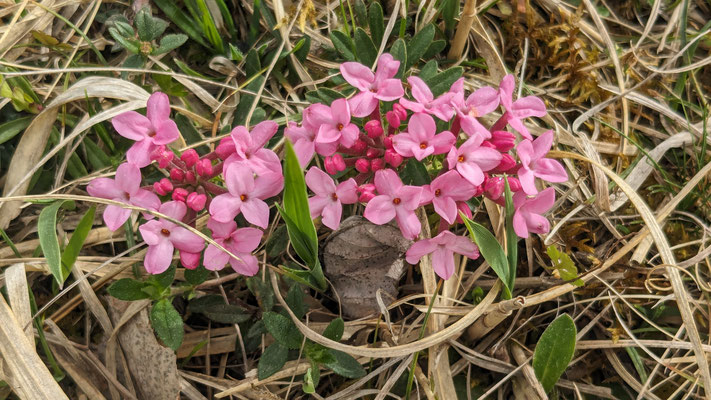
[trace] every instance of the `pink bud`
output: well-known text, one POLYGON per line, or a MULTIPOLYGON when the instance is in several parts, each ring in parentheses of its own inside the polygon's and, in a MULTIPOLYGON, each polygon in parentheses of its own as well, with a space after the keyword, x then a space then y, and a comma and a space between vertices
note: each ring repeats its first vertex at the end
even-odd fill
POLYGON ((173 190, 173 186, 170 180, 166 178, 164 178, 159 181, 154 183, 154 192, 161 196, 166 195, 173 190))
POLYGON ((359 195, 359 201, 362 202, 368 202, 373 198, 375 197, 375 185, 371 183, 369 184, 364 184, 358 187, 357 192, 359 195))
POLYGON ((394 149, 393 148, 392 136, 390 134, 389 136, 385 136, 383 139, 383 143, 386 149, 390 150, 394 149))
POLYGON ((195 269, 199 266, 201 253, 189 253, 184 251, 180 251, 180 261, 184 268, 191 269, 191 270, 195 269))
POLYGON ((351 149, 358 154, 363 154, 361 153, 365 152, 368 147, 367 143, 361 139, 357 139, 351 149))
POLYGON ((174 152, 167 150, 165 146, 161 144, 151 155, 151 159, 157 161, 160 168, 166 168, 174 158, 174 152))
POLYGON ((188 191, 186 189, 182 188, 177 188, 173 191, 172 195, 172 199, 175 201, 185 202, 188 195, 188 191))
POLYGON ((173 181, 178 183, 182 182, 185 177, 185 174, 183 170, 176 168, 172 168, 170 172, 170 177, 173 181))
POLYGON ((369 120, 364 126, 364 128, 367 133, 368 137, 374 139, 382 135, 384 131, 383 130, 381 123, 379 120, 369 120))
POLYGON ((507 152, 512 149, 515 145, 515 135, 507 131, 492 131, 492 137, 489 141, 494 145, 497 150, 503 153, 507 152))
POLYGON ((368 160, 363 158, 356 160, 355 165, 355 169, 361 173, 365 173, 369 172, 370 168, 370 164, 368 160))
POLYGON ((324 168, 327 173, 331 175, 334 175, 338 173, 338 171, 335 166, 332 157, 328 156, 330 157, 325 157, 324 162, 324 168))
POLYGON ((192 184, 196 183, 196 178, 195 173, 191 171, 187 171, 185 174, 185 179, 188 183, 192 184))
POLYGON ((396 113, 392 111, 388 111, 386 114, 386 119, 391 128, 397 129, 400 125, 401 124, 401 120, 397 113, 396 113))
POLYGON ((517 178, 513 177, 507 177, 510 189, 512 193, 520 191, 522 188, 520 181, 517 178))
POLYGON ((196 172, 197 172, 199 176, 205 177, 209 177, 213 172, 213 168, 212 164, 210 160, 206 158, 202 158, 204 159, 199 160, 196 165, 196 172))
POLYGON ((346 164, 341 154, 337 153, 331 156, 331 157, 333 164, 335 168, 338 172, 344 171, 346 168, 346 164))
POLYGON ((370 165, 372 171, 374 172, 382 169, 385 168, 385 161, 381 158, 376 158, 371 160, 370 165))
MULTIPOLYGON (((469 206, 466 202, 457 202, 457 207, 458 211, 460 211, 465 214, 466 217, 471 219, 472 218, 472 214, 471 210, 469 206)), ((464 223, 460 216, 458 212, 456 222, 460 223, 464 223)))
POLYGON ((509 171, 516 166, 516 162, 512 156, 508 154, 504 153, 501 160, 499 164, 492 172, 497 173, 505 173, 509 171))
POLYGON ((496 149, 495 145, 492 143, 488 141, 484 141, 481 143, 481 147, 491 148, 492 149, 496 149))
POLYGON ((498 200, 502 195, 504 191, 505 187, 503 178, 499 177, 489 177, 485 182, 483 186, 485 195, 493 200, 498 200))
POLYGON ((385 154, 384 159, 387 163, 396 168, 401 165, 403 161, 403 157, 392 149, 388 149, 390 150, 386 150, 385 154))
POLYGON ((199 159, 199 156, 195 149, 189 149, 184 152, 183 153, 180 158, 185 163, 188 168, 191 167, 196 164, 199 159))
POLYGON ((407 111, 402 105, 398 103, 394 103, 393 108, 393 112, 398 116, 401 121, 407 119, 407 111))
POLYGON ((366 152, 366 157, 371 158, 371 159, 374 158, 381 156, 382 153, 381 153, 380 149, 372 148, 368 148, 366 152))
POLYGON ((220 144, 216 147, 215 152, 220 159, 224 160, 228 158, 232 154, 236 152, 235 143, 230 136, 223 138, 220 142, 220 144))
POLYGON ((205 206, 207 198, 206 195, 197 193, 198 192, 193 192, 188 195, 186 202, 187 206, 195 211, 201 211, 205 206))

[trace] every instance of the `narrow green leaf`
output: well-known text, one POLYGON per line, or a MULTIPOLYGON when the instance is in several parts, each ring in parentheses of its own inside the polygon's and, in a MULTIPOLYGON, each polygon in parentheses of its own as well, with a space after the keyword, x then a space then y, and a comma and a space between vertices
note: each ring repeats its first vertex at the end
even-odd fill
POLYGON ((434 38, 435 30, 434 25, 428 24, 416 34, 409 42, 407 46, 407 62, 408 68, 413 65, 424 55, 434 38))
POLYGON ((145 41, 151 41, 156 39, 164 32, 168 25, 167 22, 159 18, 155 18, 151 16, 149 7, 144 7, 138 12, 134 21, 140 40, 145 41))
MULTIPOLYGON (((91 166, 96 170, 111 166, 111 158, 92 140, 88 138, 82 142, 86 149, 87 159, 91 166)), ((96 124, 94 128, 100 125, 96 124)))
POLYGON ((50 270, 56 281, 61 288, 66 277, 63 273, 61 265, 61 254, 56 230, 57 226, 57 213, 59 209, 66 201, 58 200, 45 207, 41 212, 38 221, 37 229, 41 248, 50 270))
POLYGON ((425 61, 433 58, 438 55, 445 49, 447 42, 444 40, 436 40, 431 42, 427 49, 422 57, 425 61))
POLYGON ((152 308, 150 316, 151 323, 159 339, 168 347, 176 351, 182 342, 184 333, 182 319, 180 315, 175 309, 172 304, 168 299, 164 299, 157 302, 152 308))
POLYGON ((507 177, 504 177, 505 189, 505 206, 506 228, 507 252, 506 250, 509 270, 509 281, 507 285, 512 293, 514 288, 517 268, 518 264, 518 242, 519 238, 516 234, 513 227, 513 223, 514 207, 512 198, 512 194, 507 177))
POLYGON ((378 50, 370 37, 363 29, 358 27, 355 32, 355 45, 358 58, 361 63, 369 67, 373 66, 375 62, 377 56, 378 50))
POLYGON ((426 82, 436 76, 438 72, 438 64, 437 60, 430 60, 424 65, 420 71, 419 76, 422 80, 426 82))
POLYGON ((241 307, 236 305, 226 304, 222 296, 218 295, 206 295, 192 300, 187 308, 192 312, 204 314, 208 318, 216 322, 230 324, 236 324, 244 322, 250 319, 251 315, 241 307))
POLYGON ((341 340, 344 330, 344 323, 343 319, 339 317, 331 321, 324 331, 323 336, 327 338, 337 342, 341 340))
POLYGON ((376 48, 380 46, 384 33, 385 28, 384 23, 383 9, 379 3, 374 1, 370 4, 368 17, 369 19, 369 25, 372 41, 376 44, 376 48))
POLYGON ((308 369, 304 376, 304 381, 302 385, 303 391, 308 394, 312 394, 316 392, 316 387, 320 379, 320 371, 318 365, 313 363, 308 369))
POLYGON ((307 286, 317 291, 322 291, 324 290, 312 275, 311 271, 294 269, 284 266, 279 266, 284 274, 291 279, 299 283, 307 286))
POLYGON ((181 34, 169 34, 161 38, 159 45, 153 52, 153 54, 163 54, 175 49, 180 46, 184 44, 187 40, 188 36, 181 34))
POLYGON ((402 38, 398 38, 393 44, 391 48, 390 53, 394 59, 400 61, 400 65, 397 73, 394 78, 402 79, 405 69, 406 71, 408 57, 407 54, 407 47, 405 42, 402 38))
POLYGON ((445 0, 441 2, 440 6, 442 14, 445 24, 445 28, 448 33, 453 31, 456 24, 456 19, 460 13, 460 0, 445 0))
POLYGON ((280 314, 271 311, 263 314, 263 320, 268 332, 272 335, 277 342, 290 349, 298 349, 302 346, 303 336, 291 319, 280 314))
POLYGON ((193 19, 189 17, 178 7, 178 3, 172 0, 155 0, 154 2, 173 23, 193 40, 205 47, 210 47, 204 39, 198 26, 193 19))
POLYGON ((63 268, 63 275, 68 276, 78 257, 84 242, 92 227, 95 213, 96 207, 92 206, 85 214, 80 221, 77 226, 61 256, 61 261, 63 268))
POLYGON ((330 349, 330 351, 334 357, 335 361, 323 364, 325 365, 337 374, 350 379, 357 379, 363 377, 366 373, 362 366, 357 361, 357 360, 348 354, 340 351, 330 349))
POLYGON ((266 348, 259 360, 258 367, 258 379, 262 380, 271 376, 275 373, 281 370, 281 369, 285 364, 288 358, 288 349, 277 342, 272 344, 266 348))
POLYGON ((247 54, 244 65, 245 69, 245 73, 248 78, 254 75, 259 74, 262 68, 259 55, 256 49, 252 48, 247 54))
POLYGON ((307 261, 310 261, 308 266, 314 266, 318 257, 318 240, 315 228, 310 214, 304 174, 301 168, 291 142, 287 140, 285 144, 284 169, 285 179, 283 195, 284 210, 305 236, 310 254, 306 255, 298 254, 307 261))
POLYGON ((150 296, 142 289, 146 286, 144 282, 137 281, 129 278, 123 278, 113 283, 107 290, 110 295, 120 300, 127 301, 133 301, 150 298, 150 296))
POLYGON ((546 392, 550 392, 571 361, 575 351, 577 330, 573 320, 568 314, 563 314, 557 318, 545 329, 538 342, 535 349, 533 359, 533 367, 536 376, 546 392))
POLYGON ((434 96, 438 96, 448 91, 453 83, 462 76, 463 72, 463 67, 453 67, 444 71, 425 81, 430 88, 434 96))
POLYGON ((300 284, 293 284, 290 288, 288 292, 285 300, 287 304, 294 314, 299 318, 303 318, 307 311, 307 308, 303 300, 303 293, 299 285, 300 284))
POLYGON ((357 24, 361 26, 365 26, 368 22, 367 8, 363 0, 356 0, 354 3, 353 8, 355 12, 355 16, 357 24))
POLYGON ((330 37, 334 47, 343 58, 349 61, 355 61, 355 56, 353 53, 353 43, 350 37, 341 31, 334 30, 330 32, 330 37))
POLYGON ((324 346, 310 341, 307 341, 303 352, 309 360, 313 363, 320 364, 324 364, 334 362, 335 358, 332 354, 330 350, 324 346))
POLYGON ((504 251, 494 235, 488 229, 466 217, 461 211, 460 215, 466 226, 472 239, 477 245, 481 254, 497 275, 503 282, 505 287, 502 296, 506 299, 511 299, 511 287, 508 286, 511 281, 509 274, 508 260, 504 251))
POLYGON ((32 116, 28 116, 10 120, 4 123, 0 124, 0 144, 4 143, 16 136, 19 133, 26 129, 29 125, 34 117, 32 116))
POLYGON ((140 48, 139 43, 134 39, 129 39, 123 36, 113 27, 109 28, 109 32, 116 41, 123 47, 127 50, 132 53, 140 53, 140 48))

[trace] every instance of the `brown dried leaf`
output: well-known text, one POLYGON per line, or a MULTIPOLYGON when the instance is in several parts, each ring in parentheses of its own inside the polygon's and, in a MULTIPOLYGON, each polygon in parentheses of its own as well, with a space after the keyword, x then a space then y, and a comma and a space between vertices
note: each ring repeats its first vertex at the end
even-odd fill
POLYGON ((358 318, 379 312, 376 293, 380 290, 383 301, 389 304, 398 296, 398 283, 404 271, 405 265, 403 255, 412 242, 403 238, 398 228, 392 224, 376 225, 359 216, 353 216, 343 221, 339 229, 328 237, 324 249, 324 272, 333 284, 335 290, 340 298, 344 314, 352 318, 358 318))

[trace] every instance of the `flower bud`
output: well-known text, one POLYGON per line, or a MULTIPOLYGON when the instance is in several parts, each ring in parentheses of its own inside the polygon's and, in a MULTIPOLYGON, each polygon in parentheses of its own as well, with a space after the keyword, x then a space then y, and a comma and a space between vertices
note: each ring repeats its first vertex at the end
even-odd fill
POLYGON ((194 172, 192 171, 187 171, 185 174, 185 179, 188 183, 192 184, 196 183, 196 177, 194 172))
POLYGON ((492 172, 497 173, 505 173, 509 171, 516 166, 516 162, 513 157, 509 154, 502 154, 502 159, 497 167, 492 170, 492 172))
POLYGON ((184 171, 178 168, 172 168, 170 172, 170 177, 174 182, 178 183, 182 182, 185 177, 185 175, 184 171))
POLYGON ((217 147, 216 146, 215 152, 220 159, 224 160, 228 158, 232 154, 236 152, 235 144, 231 137, 228 136, 222 139, 217 147))
POLYGON ((407 119, 407 111, 402 105, 398 103, 394 103, 393 106, 393 111, 399 118, 402 121, 407 119))
POLYGON ((166 149, 165 145, 161 145, 152 152, 151 156, 151 160, 157 161, 160 168, 166 168, 174 158, 174 153, 171 151, 166 149))
POLYGON ((368 147, 367 143, 361 139, 357 139, 351 149, 358 154, 361 154, 365 152, 368 147))
POLYGON ((383 130, 381 123, 379 120, 369 120, 364 126, 364 128, 367 133, 368 137, 374 139, 382 135, 384 131, 383 130))
POLYGON ((512 149, 515 145, 515 138, 514 134, 507 131, 495 131, 491 133, 493 137, 488 141, 493 144, 497 150, 503 153, 507 152, 512 149))
POLYGON ((397 167, 401 165, 403 161, 403 157, 392 149, 388 149, 385 153, 384 160, 393 167, 397 168, 397 167))
POLYGON ((374 148, 370 147, 372 148, 368 148, 366 152, 366 157, 371 159, 375 158, 380 157, 382 152, 380 151, 382 150, 374 148))
POLYGON ((511 192, 514 193, 520 191, 522 188, 520 181, 517 178, 513 177, 507 177, 507 178, 511 192))
POLYGON ((180 261, 184 268, 192 270, 195 269, 199 266, 201 253, 191 253, 183 251, 180 251, 180 261))
POLYGON ((188 195, 188 191, 184 188, 177 188, 173 191, 172 195, 172 199, 175 201, 185 202, 188 195))
POLYGON ((385 168, 385 161, 381 158, 375 158, 370 161, 370 167, 373 172, 380 170, 385 168))
POLYGON ((202 158, 204 159, 199 160, 196 165, 196 171, 199 176, 204 177, 209 177, 213 172, 213 168, 212 164, 210 160, 206 158, 202 158))
POLYGON ((394 149, 393 148, 392 136, 390 135, 383 137, 383 143, 386 149, 390 150, 394 149))
POLYGON ((189 168, 196 164, 199 160, 199 156, 195 149, 189 149, 185 151, 184 151, 180 158, 186 165, 189 168))
POLYGON ((370 171, 370 164, 368 160, 363 158, 356 160, 355 165, 355 169, 358 171, 362 173, 366 173, 370 171))
POLYGON ((337 153, 333 155, 332 154, 331 158, 336 171, 340 172, 345 170, 346 168, 346 164, 341 154, 337 153))
POLYGON ((367 184, 363 184, 357 188, 357 192, 359 196, 359 202, 368 202, 375 197, 375 188, 374 184, 371 183, 367 184))
POLYGON ((484 183, 483 187, 485 195, 492 200, 497 200, 501 197, 504 192, 505 186, 504 181, 502 177, 489 177, 484 183))
POLYGON ((401 124, 401 120, 397 113, 393 111, 388 111, 386 114, 386 119, 388 123, 391 128, 395 129, 399 128, 400 124, 401 124))
POLYGON ((207 198, 206 195, 197 193, 198 192, 192 192, 187 196, 186 203, 187 206, 195 211, 201 211, 205 206, 207 198))
POLYGON ((170 180, 166 178, 164 178, 159 181, 154 183, 154 192, 162 196, 166 195, 172 191, 173 190, 173 186, 170 180))
POLYGON ((472 213, 470 208, 468 204, 467 203, 462 201, 463 202, 457 202, 457 208, 458 210, 456 222, 459 223, 463 223, 463 219, 462 221, 460 214, 459 216, 459 211, 461 211, 467 218, 471 219, 472 217, 472 213))

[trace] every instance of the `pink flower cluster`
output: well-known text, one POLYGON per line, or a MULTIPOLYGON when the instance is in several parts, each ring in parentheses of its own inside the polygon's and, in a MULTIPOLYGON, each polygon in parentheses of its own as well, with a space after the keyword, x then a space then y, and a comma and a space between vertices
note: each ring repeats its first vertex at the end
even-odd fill
MULTIPOLYGON (((534 139, 524 123, 526 118, 546 115, 544 103, 534 95, 514 100, 514 77, 506 76, 498 88, 483 87, 465 97, 463 78, 455 82, 446 93, 435 97, 425 81, 413 75, 407 79, 409 95, 400 79, 394 78, 401 64, 389 54, 381 55, 374 73, 364 65, 349 61, 340 66, 341 75, 358 92, 349 99, 338 99, 329 104, 314 103, 303 110, 300 123, 290 122, 283 133, 292 142, 301 166, 307 168, 317 154, 321 159, 307 170, 305 180, 313 195, 309 200, 310 214, 331 229, 338 229, 345 205, 364 204, 363 216, 375 224, 385 224, 395 220, 405 238, 417 240, 422 228, 415 211, 422 207, 440 216, 437 236, 416 241, 406 253, 407 262, 416 263, 424 256, 431 253, 435 273, 447 280, 454 272, 454 252, 475 259, 479 254, 477 246, 469 239, 449 232, 452 225, 462 222, 459 213, 472 217, 469 201, 482 196, 504 206, 506 181, 513 193, 515 234, 525 239, 531 233, 545 233, 551 228, 544 215, 556 201, 553 187, 542 189, 539 181, 564 182, 568 177, 561 163, 545 157, 553 144, 553 131, 548 131, 534 139), (406 163, 421 163, 433 179, 426 185, 405 185, 401 179, 406 163), (502 108, 501 117, 489 125, 484 117, 502 108)), ((220 270, 228 263, 238 272, 250 276, 258 273, 257 259, 251 254, 259 245, 270 220, 269 200, 279 194, 285 185, 279 156, 265 146, 280 128, 274 121, 259 122, 251 131, 239 125, 211 152, 201 156, 192 148, 178 155, 166 146, 180 137, 177 126, 171 119, 167 94, 155 93, 148 100, 146 116, 132 111, 117 116, 111 121, 119 134, 135 142, 113 178, 95 178, 86 189, 90 195, 152 210, 194 227, 199 213, 209 213, 207 225, 215 242, 238 257, 233 257, 211 244, 206 246, 201 237, 171 220, 144 215, 146 221, 138 228, 149 247, 144 261, 147 272, 157 274, 169 268, 177 248, 182 266, 193 269, 202 263, 209 270, 220 270), (142 186, 141 170, 153 162, 166 176, 151 185, 142 186)), ((103 219, 111 230, 119 229, 131 216, 130 209, 111 205, 104 210, 103 219)))
POLYGON ((531 233, 546 233, 551 226, 543 214, 551 208, 555 199, 554 188, 539 191, 535 178, 549 182, 565 182, 568 176, 560 163, 545 157, 553 144, 553 132, 549 131, 534 139, 524 124, 525 118, 546 116, 546 107, 539 98, 531 96, 513 100, 515 82, 512 75, 505 76, 498 89, 487 87, 476 90, 465 98, 463 78, 455 82, 448 92, 436 97, 421 78, 414 76, 407 78, 410 94, 407 98, 402 82, 394 78, 400 65, 390 54, 383 54, 378 61, 375 73, 365 66, 355 62, 345 62, 340 69, 343 78, 358 91, 349 99, 338 99, 330 105, 313 104, 303 110, 301 123, 289 123, 284 135, 291 140, 302 166, 308 166, 316 153, 323 158, 323 170, 314 166, 307 171, 306 182, 314 195, 310 200, 310 210, 313 218, 321 216, 323 225, 335 230, 340 224, 343 204, 366 203, 363 215, 374 224, 385 224, 395 219, 404 237, 416 241, 422 228, 416 213, 417 208, 430 206, 440 217, 439 233, 435 238, 417 241, 407 253, 408 262, 415 263, 426 254, 432 253, 434 270, 445 280, 453 274, 453 252, 476 258, 479 249, 468 239, 449 233, 450 226, 460 221, 459 211, 470 217, 472 213, 468 201, 482 195, 504 206, 506 179, 512 192, 515 211, 513 225, 518 236, 525 238, 531 233), (399 174, 404 163, 411 158, 424 163, 435 176, 428 186, 404 185, 399 174), (483 118, 503 106, 502 116, 490 126, 486 126, 483 118))
MULTIPOLYGON (((265 200, 280 193, 284 182, 279 157, 271 150, 262 147, 278 131, 278 125, 270 120, 259 124, 249 132, 244 126, 237 127, 211 152, 201 157, 193 148, 177 155, 165 146, 179 138, 178 126, 170 118, 169 96, 156 91, 148 100, 146 117, 133 111, 120 114, 111 121, 119 135, 135 141, 127 153, 127 162, 119 166, 114 178, 95 178, 86 188, 90 195, 152 210, 194 227, 199 213, 209 209, 210 218, 207 223, 214 241, 238 257, 233 257, 210 243, 205 249, 205 242, 199 235, 167 219, 154 219, 152 215, 145 213, 146 222, 138 228, 148 247, 144 262, 147 272, 157 274, 166 270, 172 262, 174 251, 178 249, 181 265, 192 270, 199 265, 204 250, 203 265, 210 270, 220 270, 228 263, 240 274, 252 276, 259 270, 257 259, 252 253, 259 245, 263 234, 260 229, 250 227, 238 228, 235 219, 240 213, 247 222, 265 229, 269 221, 269 207, 265 200), (141 168, 147 167, 153 160, 166 176, 153 184, 142 187, 141 168), (226 189, 214 182, 220 178, 224 181, 226 189)), ((130 218, 131 210, 110 204, 102 214, 108 229, 117 230, 130 218)))

